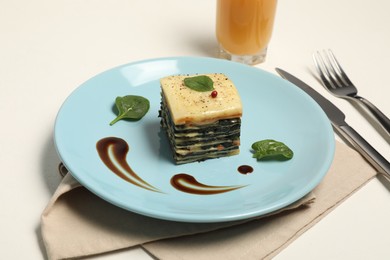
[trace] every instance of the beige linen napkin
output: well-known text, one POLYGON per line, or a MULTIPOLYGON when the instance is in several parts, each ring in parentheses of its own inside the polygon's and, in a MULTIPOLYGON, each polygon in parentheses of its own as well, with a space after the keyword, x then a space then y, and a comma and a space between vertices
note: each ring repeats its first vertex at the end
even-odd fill
POLYGON ((210 223, 204 224, 172 222, 143 216, 123 210, 108 203, 95 196, 83 187, 69 174, 65 176, 42 215, 41 227, 42 235, 49 259, 60 259, 87 256, 141 245, 155 257, 161 259, 254 259, 271 258, 319 220, 355 191, 376 175, 375 170, 362 159, 356 152, 345 145, 337 142, 334 162, 325 178, 314 190, 315 196, 311 193, 295 203, 273 214, 256 219, 224 223, 210 223))

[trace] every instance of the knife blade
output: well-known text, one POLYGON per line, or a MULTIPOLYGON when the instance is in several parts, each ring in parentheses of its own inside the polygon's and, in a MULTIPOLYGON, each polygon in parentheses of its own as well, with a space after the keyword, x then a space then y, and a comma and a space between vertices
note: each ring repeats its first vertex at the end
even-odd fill
POLYGON ((302 81, 289 73, 279 68, 274 69, 285 79, 301 89, 314 99, 320 106, 326 114, 335 129, 354 146, 357 151, 379 172, 383 174, 390 179, 390 163, 377 151, 357 132, 345 121, 346 118, 343 112, 327 99, 320 94, 318 92, 302 81))

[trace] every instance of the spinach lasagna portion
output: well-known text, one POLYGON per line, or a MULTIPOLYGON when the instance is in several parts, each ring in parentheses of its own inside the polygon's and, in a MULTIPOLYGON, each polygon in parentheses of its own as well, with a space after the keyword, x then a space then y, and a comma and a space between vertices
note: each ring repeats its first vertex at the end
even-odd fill
POLYGON ((211 91, 202 92, 196 91, 185 86, 184 81, 190 75, 176 75, 165 77, 160 80, 161 86, 161 96, 162 96, 160 113, 161 121, 161 125, 165 130, 167 134, 176 164, 181 164, 221 157, 235 155, 239 153, 242 106, 238 92, 232 81, 225 74, 216 73, 212 74, 204 74, 212 79, 214 86, 214 95, 211 95, 211 91))

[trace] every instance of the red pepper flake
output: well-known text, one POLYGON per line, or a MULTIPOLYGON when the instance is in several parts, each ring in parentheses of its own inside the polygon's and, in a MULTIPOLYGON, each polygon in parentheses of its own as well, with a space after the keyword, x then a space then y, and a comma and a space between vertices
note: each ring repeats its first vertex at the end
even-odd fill
POLYGON ((218 94, 219 93, 215 90, 211 92, 211 96, 212 98, 216 98, 218 94))

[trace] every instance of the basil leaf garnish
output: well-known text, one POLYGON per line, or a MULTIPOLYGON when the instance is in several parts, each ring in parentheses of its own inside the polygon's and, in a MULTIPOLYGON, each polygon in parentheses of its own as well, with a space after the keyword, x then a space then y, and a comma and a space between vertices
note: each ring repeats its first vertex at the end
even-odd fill
POLYGON ((211 78, 205 75, 201 75, 197 76, 184 78, 184 85, 196 91, 203 92, 214 90, 213 82, 211 78))
POLYGON ((110 122, 110 126, 114 124, 118 121, 122 119, 126 119, 137 120, 141 119, 148 111, 150 106, 150 101, 145 98, 141 96, 129 95, 121 97, 117 97, 115 101, 116 107, 118 111, 118 115, 114 120, 110 122))
POLYGON ((288 146, 281 142, 270 139, 268 139, 264 140, 258 141, 252 144, 252 148, 254 152, 253 157, 257 159, 258 160, 267 159, 265 158, 272 159, 291 159, 293 156, 293 152, 288 146))

